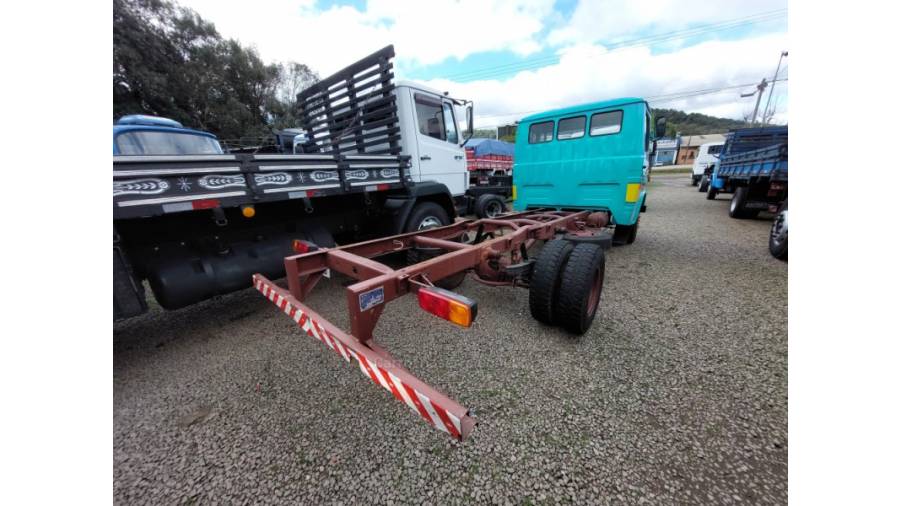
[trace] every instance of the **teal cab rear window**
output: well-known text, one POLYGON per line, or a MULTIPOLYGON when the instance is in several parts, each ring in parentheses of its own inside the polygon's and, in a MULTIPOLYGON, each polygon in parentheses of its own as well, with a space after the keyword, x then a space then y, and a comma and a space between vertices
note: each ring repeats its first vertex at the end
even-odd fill
POLYGON ((590 129, 590 136, 609 135, 619 133, 622 128, 622 124, 623 110, 597 113, 591 116, 590 129))
POLYGON ((553 120, 544 122, 532 124, 529 129, 528 140, 529 144, 543 143, 552 141, 553 137, 553 120))
POLYGON ((585 117, 582 116, 561 119, 558 126, 557 137, 558 140, 576 139, 584 136, 585 128, 585 117))

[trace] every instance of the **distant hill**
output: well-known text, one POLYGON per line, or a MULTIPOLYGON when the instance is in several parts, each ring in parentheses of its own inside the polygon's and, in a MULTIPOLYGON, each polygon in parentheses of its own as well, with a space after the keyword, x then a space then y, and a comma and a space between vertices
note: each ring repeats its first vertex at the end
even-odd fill
POLYGON ((655 118, 661 117, 665 117, 667 121, 666 136, 673 136, 676 132, 682 135, 693 135, 726 132, 731 129, 748 127, 750 124, 744 121, 725 118, 720 118, 698 113, 686 113, 682 111, 671 109, 651 109, 655 118))

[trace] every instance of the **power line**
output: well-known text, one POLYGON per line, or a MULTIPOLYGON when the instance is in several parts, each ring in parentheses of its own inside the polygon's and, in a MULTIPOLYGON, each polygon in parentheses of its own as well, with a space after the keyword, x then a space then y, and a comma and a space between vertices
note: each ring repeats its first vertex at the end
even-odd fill
MULTIPOLYGON (((758 85, 755 83, 749 83, 747 84, 733 85, 711 88, 692 90, 686 90, 677 92, 646 97, 647 102, 653 104, 665 103, 700 96, 719 93, 726 91, 758 85)), ((547 109, 534 109, 536 110, 523 111, 494 115, 488 115, 487 117, 501 118, 511 116, 518 116, 543 111, 547 109)), ((501 124, 493 125, 481 126, 478 128, 495 128, 501 124)), ((777 79, 777 82, 787 82, 788 78, 777 79)))
MULTIPOLYGON (((781 18, 787 14, 787 9, 780 9, 775 11, 771 11, 696 27, 624 41, 607 45, 607 52, 589 57, 594 58, 606 55, 612 52, 628 48, 652 45, 657 43, 740 27, 781 18)), ((561 60, 561 54, 536 58, 527 61, 498 65, 459 73, 448 76, 447 79, 465 82, 504 75, 514 72, 538 68, 557 63, 561 60)))

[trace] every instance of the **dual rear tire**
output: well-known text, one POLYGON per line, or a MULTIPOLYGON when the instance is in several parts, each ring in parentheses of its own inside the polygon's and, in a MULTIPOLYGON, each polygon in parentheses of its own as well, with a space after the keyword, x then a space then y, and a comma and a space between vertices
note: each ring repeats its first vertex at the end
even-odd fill
POLYGON ((557 325, 574 334, 583 335, 590 326, 598 309, 605 273, 605 253, 602 245, 585 242, 575 243, 565 240, 553 240, 546 242, 535 263, 529 293, 529 306, 533 317, 544 324, 557 325))

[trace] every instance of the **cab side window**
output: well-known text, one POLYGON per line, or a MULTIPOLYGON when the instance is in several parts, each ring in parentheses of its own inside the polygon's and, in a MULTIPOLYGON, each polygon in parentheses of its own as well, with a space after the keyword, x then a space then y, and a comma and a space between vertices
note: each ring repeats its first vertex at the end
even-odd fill
POLYGON ((531 144, 549 142, 553 140, 553 120, 544 122, 532 124, 529 128, 528 142, 531 144))
POLYGON ((441 101, 421 94, 415 93, 415 107, 417 118, 419 132, 425 135, 441 140, 447 140, 447 133, 441 101))
POLYGON ((623 111, 618 110, 614 111, 597 113, 591 116, 590 127, 590 136, 610 135, 621 132, 623 111))

